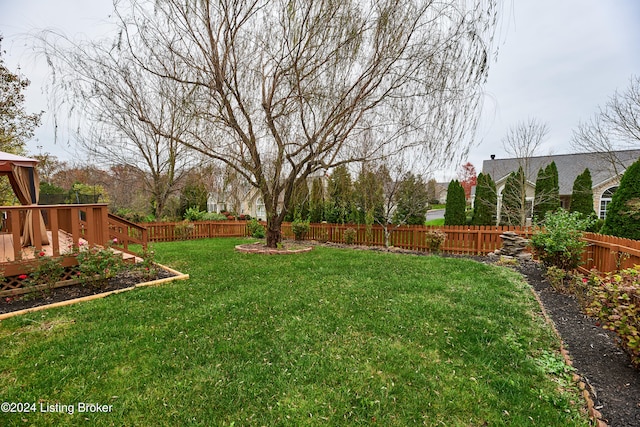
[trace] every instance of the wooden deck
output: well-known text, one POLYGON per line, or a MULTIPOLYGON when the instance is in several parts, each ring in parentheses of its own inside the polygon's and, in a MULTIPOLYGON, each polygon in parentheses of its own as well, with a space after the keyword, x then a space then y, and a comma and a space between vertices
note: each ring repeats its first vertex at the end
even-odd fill
MULTIPOLYGON (((15 261, 14 248, 14 238, 12 233, 0 233, 0 262, 11 262, 15 261)), ((41 251, 36 252, 34 247, 25 247, 22 251, 22 259, 25 260, 35 259, 39 252, 44 252, 44 256, 54 256, 52 244, 42 245, 41 251)), ((62 230, 58 230, 58 235, 61 254, 70 253, 73 246, 73 240, 70 234, 62 230)), ((52 241, 52 231, 46 231, 50 242, 52 241)), ((80 239, 81 245, 88 243, 85 239, 80 239)))
MULTIPOLYGON (((0 263, 5 262, 11 262, 15 261, 13 246, 13 235, 10 233, 0 233, 0 263)), ((34 259, 38 257, 41 251, 45 254, 41 256, 54 256, 52 244, 42 245, 41 250, 36 252, 34 247, 27 247, 22 249, 22 260, 26 261, 34 259)), ((58 234, 61 256, 71 252, 73 247, 73 240, 72 235, 59 229, 58 234)), ((121 253, 125 261, 131 261, 140 262, 142 259, 115 249, 111 249, 116 253, 121 253)), ((88 245, 88 242, 80 237, 79 242, 80 246, 88 245)), ((52 231, 46 231, 50 242, 52 241, 52 231)))

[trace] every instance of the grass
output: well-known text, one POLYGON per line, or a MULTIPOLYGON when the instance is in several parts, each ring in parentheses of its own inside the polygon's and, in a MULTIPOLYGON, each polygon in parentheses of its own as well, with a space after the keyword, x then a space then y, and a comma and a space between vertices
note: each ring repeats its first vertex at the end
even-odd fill
POLYGON ((438 226, 443 226, 444 224, 444 218, 440 218, 431 220, 425 222, 425 225, 438 226))
POLYGON ((558 341, 544 320, 524 280, 507 269, 460 259, 403 255, 318 247, 309 253, 292 256, 268 256, 235 253, 232 247, 243 239, 214 239, 154 245, 158 261, 192 275, 188 281, 141 289, 82 304, 20 316, 0 323, 0 393, 3 401, 74 405, 75 414, 56 413, 0 414, 1 425, 217 425, 377 425, 516 426, 525 425, 588 426, 580 401, 557 354, 558 341), (110 413, 77 413, 79 401, 113 406, 110 413))

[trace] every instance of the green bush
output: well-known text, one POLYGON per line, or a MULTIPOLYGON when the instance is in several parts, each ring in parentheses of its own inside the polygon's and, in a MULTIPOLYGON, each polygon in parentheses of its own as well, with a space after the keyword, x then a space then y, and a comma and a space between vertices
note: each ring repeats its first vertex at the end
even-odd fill
POLYGON ((224 215, 220 213, 212 212, 208 212, 203 215, 203 219, 201 220, 212 221, 224 221, 228 220, 227 216, 224 215))
POLYGON ((581 240, 584 230, 593 222, 592 218, 585 218, 584 215, 578 212, 570 213, 563 209, 553 212, 547 212, 544 222, 546 228, 537 230, 532 237, 531 243, 537 255, 547 267, 554 266, 566 270, 572 270, 576 268, 580 265, 583 250, 587 243, 581 240))
POLYGON ((356 242, 357 232, 355 229, 350 227, 345 230, 343 234, 344 241, 345 243, 350 245, 355 243, 356 242))
POLYGON ((252 219, 247 223, 247 227, 249 235, 255 238, 264 238, 265 236, 265 229, 256 219, 252 219))
POLYGON ((309 221, 304 221, 297 219, 291 223, 291 228, 292 226, 292 231, 295 237, 295 240, 299 241, 304 239, 308 232, 310 227, 309 221))
POLYGON ((613 331, 621 338, 621 344, 630 355, 633 362, 636 366, 640 366, 640 306, 637 302, 640 298, 640 265, 634 268, 623 270, 617 273, 610 273, 602 278, 594 275, 591 279, 590 295, 592 299, 590 304, 587 308, 587 313, 603 322, 605 328, 613 331))
POLYGON ((198 208, 194 207, 191 207, 187 208, 183 216, 185 220, 192 221, 202 221, 207 213, 208 212, 202 211, 201 212, 198 208))

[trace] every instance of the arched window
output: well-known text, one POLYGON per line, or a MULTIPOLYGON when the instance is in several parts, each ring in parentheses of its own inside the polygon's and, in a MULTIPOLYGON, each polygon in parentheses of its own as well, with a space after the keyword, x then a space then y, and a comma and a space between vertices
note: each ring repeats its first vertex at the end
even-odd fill
POLYGON ((600 206, 599 219, 605 219, 607 211, 608 206, 612 199, 613 195, 618 188, 618 186, 614 186, 607 189, 602 193, 600 200, 600 206))

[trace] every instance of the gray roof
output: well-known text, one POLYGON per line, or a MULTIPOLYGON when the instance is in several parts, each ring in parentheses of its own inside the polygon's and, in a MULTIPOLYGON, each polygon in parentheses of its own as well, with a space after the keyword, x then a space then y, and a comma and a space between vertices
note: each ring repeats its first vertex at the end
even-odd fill
POLYGON ((554 161, 558 170, 560 195, 571 195, 575 178, 587 168, 590 170, 594 187, 599 185, 623 173, 625 169, 640 158, 640 150, 626 150, 609 153, 586 153, 555 155, 533 157, 526 159, 520 158, 485 160, 481 171, 485 174, 490 174, 494 181, 500 181, 512 172, 516 171, 521 164, 528 180, 535 183, 539 170, 554 161))

